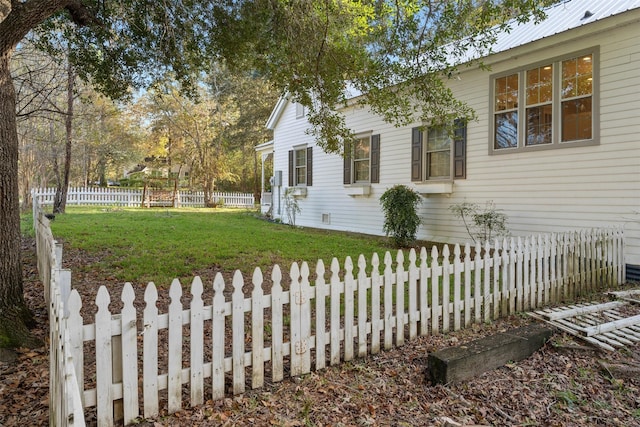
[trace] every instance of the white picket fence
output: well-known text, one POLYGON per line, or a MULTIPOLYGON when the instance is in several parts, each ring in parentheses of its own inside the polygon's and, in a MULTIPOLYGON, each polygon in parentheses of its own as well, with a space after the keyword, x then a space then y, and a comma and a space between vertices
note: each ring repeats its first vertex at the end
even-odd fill
MULTIPOLYGON (((89 205, 135 207, 140 207, 143 202, 143 190, 118 187, 70 187, 67 196, 67 205, 89 205)), ((253 209, 255 204, 254 195, 250 193, 230 192, 214 192, 211 199, 220 206, 253 209)), ((176 207, 205 207, 204 192, 178 190, 176 207)), ((32 190, 32 198, 38 198, 40 205, 53 205, 56 188, 40 188, 32 190)))
POLYGON ((50 365, 49 410, 50 426, 85 426, 84 410, 82 402, 82 383, 76 376, 76 372, 80 371, 82 360, 74 359, 71 350, 68 311, 64 311, 70 290, 70 271, 61 268, 61 257, 62 247, 54 241, 48 221, 35 200, 33 212, 38 268, 40 278, 44 286, 45 301, 48 307, 50 331, 49 336, 50 365))
POLYGON ((224 398, 228 383, 234 395, 263 386, 266 379, 277 382, 288 376, 295 376, 404 344, 405 340, 459 329, 520 311, 533 309, 622 283, 624 277, 623 236, 621 229, 601 229, 496 241, 482 246, 444 246, 441 254, 436 247, 409 252, 407 261, 401 250, 394 259, 386 252, 382 264, 375 253, 369 262, 360 254, 356 267, 348 257, 342 266, 333 258, 328 271, 321 259, 312 275, 307 262, 291 264, 288 289, 283 289, 283 274, 279 266, 272 267, 270 293, 263 292, 263 272, 256 268, 252 277, 252 293, 244 295, 245 280, 239 270, 233 275, 231 299, 224 297, 225 281, 220 273, 213 279, 213 297, 205 302, 202 297, 204 286, 199 276, 192 279, 190 307, 182 307, 182 285, 175 279, 169 290, 171 301, 167 313, 158 313, 158 289, 150 282, 144 293, 145 308, 138 312, 134 306, 135 295, 132 285, 127 283, 119 297, 124 304, 120 313, 109 312, 111 297, 104 286, 98 290, 94 323, 85 324, 80 312, 82 301, 75 288, 64 298, 71 286, 70 275, 55 267, 57 260, 47 220, 38 214, 41 227, 36 234, 47 234, 46 241, 38 242, 38 254, 53 261, 43 262, 41 269, 54 265, 50 271, 52 323, 52 363, 51 390, 52 426, 81 425, 78 398, 85 408, 95 410, 98 426, 111 426, 119 420, 130 423, 140 416, 154 417, 163 409, 172 414, 186 405, 197 406, 208 400, 224 398), (84 358, 84 348, 93 348, 95 363, 84 358), (188 389, 188 397, 183 395, 183 385, 188 389))

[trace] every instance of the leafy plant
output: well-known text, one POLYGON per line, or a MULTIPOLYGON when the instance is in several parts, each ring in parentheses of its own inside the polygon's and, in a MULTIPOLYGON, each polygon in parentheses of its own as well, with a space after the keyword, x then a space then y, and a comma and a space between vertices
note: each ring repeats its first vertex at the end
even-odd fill
POLYGON ((395 244, 399 247, 404 247, 408 246, 415 241, 418 228, 421 221, 417 213, 417 207, 421 200, 420 195, 409 187, 402 185, 397 185, 387 190, 380 198, 380 201, 384 212, 385 218, 383 229, 387 236, 391 235, 395 244))
POLYGON ((285 189, 283 198, 284 202, 284 208, 288 218, 288 225, 295 226, 296 215, 301 212, 298 202, 294 194, 295 188, 289 187, 285 189))
POLYGON ((497 210, 493 201, 487 201, 483 210, 476 203, 464 202, 452 205, 448 208, 462 220, 469 235, 475 242, 481 242, 488 241, 495 237, 510 235, 506 225, 508 220, 507 215, 497 210))

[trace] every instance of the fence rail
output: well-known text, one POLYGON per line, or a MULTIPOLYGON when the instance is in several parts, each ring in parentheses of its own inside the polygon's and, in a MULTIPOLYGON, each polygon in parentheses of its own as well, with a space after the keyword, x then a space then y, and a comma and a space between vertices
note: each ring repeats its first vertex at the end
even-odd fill
MULTIPOLYGON (((134 207, 143 206, 143 189, 132 189, 117 187, 69 187, 67 197, 67 205, 92 205, 134 207)), ((246 208, 253 209, 255 204, 254 195, 250 193, 228 192, 212 192, 212 202, 219 206, 246 208)), ((205 202, 204 192, 178 190, 176 207, 205 207, 205 202)), ((37 199, 41 205, 53 205, 56 192, 56 188, 41 188, 32 190, 32 197, 37 199)))
POLYGON ((51 402, 53 425, 84 425, 81 408, 95 408, 97 426, 112 426, 117 419, 129 424, 141 415, 148 418, 163 412, 176 413, 184 404, 199 405, 209 399, 222 399, 229 383, 233 394, 243 393, 247 387, 261 388, 267 379, 274 382, 387 349, 420 336, 462 329, 473 323, 486 321, 520 311, 533 309, 622 283, 624 275, 623 234, 620 229, 601 229, 496 241, 481 246, 459 245, 409 252, 407 259, 401 250, 394 257, 387 252, 382 261, 375 254, 368 262, 362 254, 355 265, 350 257, 342 265, 334 258, 327 269, 320 259, 313 275, 307 263, 292 263, 286 281, 278 264, 272 268, 270 291, 265 293, 263 272, 256 268, 251 279, 252 292, 244 294, 245 280, 238 270, 232 278, 230 299, 223 294, 226 284, 220 272, 213 280, 213 297, 205 302, 202 296, 205 284, 196 276, 190 285, 190 306, 182 307, 183 286, 175 279, 169 289, 170 303, 166 313, 158 313, 158 291, 152 282, 144 290, 144 309, 136 310, 133 286, 127 283, 118 298, 124 303, 120 314, 109 311, 111 297, 105 287, 100 288, 94 301, 97 308, 93 323, 85 324, 80 309, 83 303, 76 289, 70 291, 71 277, 58 267, 54 242, 46 219, 38 212, 38 256, 50 259, 40 267, 54 266, 49 276, 52 349, 51 402), (84 348, 94 349, 95 361, 84 359, 84 348))

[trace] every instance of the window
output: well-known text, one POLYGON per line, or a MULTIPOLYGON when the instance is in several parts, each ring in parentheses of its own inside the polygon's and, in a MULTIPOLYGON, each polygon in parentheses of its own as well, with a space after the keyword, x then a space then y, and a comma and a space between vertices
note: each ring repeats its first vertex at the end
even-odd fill
POLYGON ((296 117, 297 119, 304 118, 305 114, 305 109, 304 105, 300 104, 301 103, 296 103, 296 117))
POLYGON ((350 144, 345 144, 344 171, 343 184, 372 183, 379 183, 380 143, 380 135, 368 135, 358 137, 350 144))
POLYGON ((289 186, 312 186, 312 153, 313 155, 312 147, 308 147, 300 147, 289 151, 289 186))
POLYGON ((596 63, 599 54, 596 48, 589 51, 575 54, 536 65, 498 75, 492 79, 491 100, 491 153, 501 153, 534 149, 593 144, 597 142, 595 135, 597 127, 594 118, 598 117, 594 110, 596 93, 595 89, 596 63))
POLYGON ((466 123, 462 120, 455 120, 452 133, 447 127, 433 126, 426 129, 422 127, 412 129, 411 172, 411 178, 412 182, 443 180, 461 179, 466 177, 466 123))

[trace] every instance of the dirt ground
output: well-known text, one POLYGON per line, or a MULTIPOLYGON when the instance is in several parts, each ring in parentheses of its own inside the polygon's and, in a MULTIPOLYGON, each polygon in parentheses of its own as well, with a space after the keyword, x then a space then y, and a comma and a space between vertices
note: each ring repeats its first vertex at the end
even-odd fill
MULTIPOLYGON (((138 420, 141 426, 465 426, 640 426, 640 344, 613 352, 600 351, 560 332, 556 333, 547 345, 528 359, 501 367, 459 384, 434 385, 429 382, 426 368, 427 356, 431 352, 533 322, 527 316, 521 315, 457 332, 420 338, 402 347, 278 383, 268 383, 262 388, 193 408, 185 408, 172 416, 164 415, 152 420, 138 420)), ((0 427, 48 425, 48 350, 44 348, 20 350, 14 362, 0 363, 0 427)), ((23 246, 25 277, 25 294, 39 324, 33 332, 46 341, 48 328, 46 311, 35 265, 33 240, 25 239, 23 246)), ((82 283, 87 290, 101 284, 120 286, 107 277, 97 277, 81 267, 86 254, 66 253, 66 266, 75 272, 74 283, 82 283)), ((88 425, 95 425, 94 415, 88 410, 88 425)))

